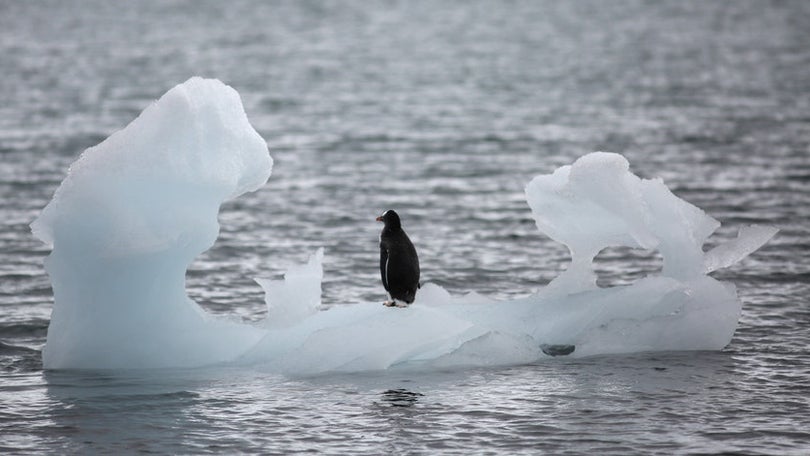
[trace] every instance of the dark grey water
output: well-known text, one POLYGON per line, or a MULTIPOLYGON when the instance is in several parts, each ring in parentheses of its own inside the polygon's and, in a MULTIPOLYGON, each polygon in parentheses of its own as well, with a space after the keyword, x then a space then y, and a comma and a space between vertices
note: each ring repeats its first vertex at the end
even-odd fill
MULTIPOLYGON (((810 450, 810 333, 810 4, 803 2, 354 2, 19 2, 0 0, 0 436, 0 451, 11 453, 436 453, 627 454, 718 453, 807 454, 810 450), (674 192, 724 222, 717 238, 727 239, 744 223, 779 225, 781 233, 754 256, 717 276, 736 284, 744 306, 739 328, 729 347, 720 353, 668 353, 558 361, 506 369, 290 379, 247 369, 128 372, 43 372, 40 361, 53 297, 41 263, 48 250, 30 235, 29 226, 81 151, 126 125, 152 100, 192 75, 220 78, 240 91, 250 120, 267 141, 276 164, 267 187, 222 207, 220 240, 187 272, 189 293, 212 312, 260 319, 264 303, 255 276, 275 276, 322 244, 326 248, 324 302, 340 304, 383 299, 376 267, 378 225, 372 219, 385 208, 397 208, 419 249, 424 277, 456 293, 475 291, 503 299, 527 295, 552 279, 567 263, 567 250, 538 234, 522 194, 527 181, 595 149, 624 153, 639 176, 662 176, 674 192)), ((624 284, 660 267, 656 256, 616 249, 600 255, 600 284, 624 284)))

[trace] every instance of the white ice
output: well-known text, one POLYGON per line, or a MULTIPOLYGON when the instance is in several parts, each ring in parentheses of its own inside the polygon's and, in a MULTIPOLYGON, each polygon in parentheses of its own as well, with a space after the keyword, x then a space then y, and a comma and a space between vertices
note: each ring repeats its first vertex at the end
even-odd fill
POLYGON ((736 239, 703 253, 703 244, 720 224, 696 207, 674 196, 660 179, 641 179, 630 172, 627 160, 619 154, 594 153, 529 182, 526 196, 540 231, 569 247, 573 261, 568 269, 533 297, 495 302, 480 295, 452 296, 436 285, 426 283, 412 306, 397 310, 373 303, 320 307, 323 250, 316 252, 305 265, 291 268, 281 281, 256 279, 266 292, 267 320, 255 325, 210 316, 186 295, 185 271, 196 256, 212 246, 218 234, 217 212, 223 201, 263 187, 273 166, 265 142, 250 125, 236 91, 218 81, 194 78, 170 90, 124 129, 83 153, 32 227, 35 236, 54 247, 45 264, 54 288, 54 306, 43 357, 45 368, 144 368, 201 366, 225 363, 258 365, 267 370, 293 374, 349 372, 416 367, 423 369, 529 363, 545 358, 544 345, 574 346, 573 356, 664 350, 720 350, 731 341, 742 307, 732 284, 719 282, 706 274, 738 262, 768 241, 777 231, 770 227, 745 227, 736 239), (664 270, 627 286, 597 288, 592 260, 604 247, 626 246, 660 251, 664 270))

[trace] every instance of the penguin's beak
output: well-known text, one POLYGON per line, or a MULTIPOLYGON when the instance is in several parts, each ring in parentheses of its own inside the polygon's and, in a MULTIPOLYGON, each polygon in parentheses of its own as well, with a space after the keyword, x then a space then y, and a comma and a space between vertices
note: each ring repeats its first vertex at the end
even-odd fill
POLYGON ((379 222, 383 222, 383 217, 381 216, 377 216, 375 220, 379 222))

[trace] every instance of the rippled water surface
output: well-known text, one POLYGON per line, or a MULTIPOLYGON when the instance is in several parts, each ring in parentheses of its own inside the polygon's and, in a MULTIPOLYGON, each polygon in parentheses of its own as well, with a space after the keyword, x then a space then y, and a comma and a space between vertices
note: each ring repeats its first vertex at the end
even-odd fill
MULTIPOLYGON (((717 453, 807 454, 810 450, 810 303, 810 8, 806 2, 356 2, 0 2, 0 432, 0 453, 335 453, 339 454, 462 453, 634 454, 717 453), (565 360, 502 369, 286 378, 244 368, 133 372, 43 372, 40 361, 53 298, 42 263, 49 250, 30 235, 29 226, 80 153, 127 124, 153 100, 193 74, 219 78, 240 91, 250 120, 267 141, 276 164, 267 187, 223 206, 218 244, 195 261, 187 275, 189 293, 211 312, 260 320, 265 303, 253 276, 275 277, 319 246, 326 247, 324 303, 342 305, 384 299, 377 268, 378 213, 396 207, 421 255, 424 281, 436 282, 454 293, 473 291, 503 299, 526 296, 551 280, 568 262, 567 250, 538 233, 522 193, 528 181, 595 149, 624 153, 639 176, 662 176, 673 191, 723 222, 716 239, 728 239, 745 223, 773 224, 782 230, 764 249, 717 277, 735 283, 745 306, 735 338, 722 353, 666 353, 565 360)), ((657 254, 614 249, 599 256, 600 285, 625 284, 661 268, 657 254)))

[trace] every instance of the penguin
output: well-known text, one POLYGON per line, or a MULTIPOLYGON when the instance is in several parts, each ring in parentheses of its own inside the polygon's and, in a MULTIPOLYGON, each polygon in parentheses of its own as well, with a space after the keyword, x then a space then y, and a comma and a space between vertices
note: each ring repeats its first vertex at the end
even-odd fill
POLYGON ((392 301, 386 301, 382 304, 391 307, 405 307, 414 301, 416 292, 419 287, 420 269, 416 250, 410 239, 402 228, 400 218, 394 210, 387 210, 375 220, 385 223, 380 236, 380 269, 383 286, 390 296, 392 301))

